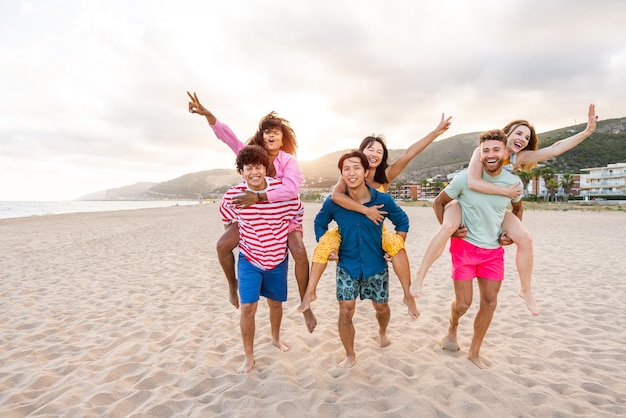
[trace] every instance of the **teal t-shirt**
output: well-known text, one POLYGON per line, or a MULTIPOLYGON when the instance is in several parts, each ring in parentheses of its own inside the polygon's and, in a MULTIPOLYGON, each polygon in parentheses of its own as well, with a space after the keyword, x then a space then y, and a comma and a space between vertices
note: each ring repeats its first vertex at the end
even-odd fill
MULTIPOLYGON (((456 176, 444 190, 449 197, 458 201, 462 209, 462 222, 468 229, 465 240, 478 247, 490 249, 501 247, 498 241, 505 213, 512 200, 506 196, 486 194, 470 190, 467 184, 467 171, 463 171, 456 176)), ((503 169, 498 176, 493 177, 483 172, 483 179, 497 185, 506 187, 519 182, 520 178, 503 169)), ((518 202, 522 197, 516 197, 512 202, 518 202)))

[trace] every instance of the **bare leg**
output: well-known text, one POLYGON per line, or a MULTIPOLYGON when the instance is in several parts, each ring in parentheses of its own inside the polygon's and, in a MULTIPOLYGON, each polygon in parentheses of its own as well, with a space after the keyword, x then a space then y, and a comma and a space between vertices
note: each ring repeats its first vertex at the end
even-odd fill
POLYGON ((452 351, 458 351, 460 348, 457 339, 457 331, 460 318, 464 315, 471 305, 473 296, 473 280, 454 280, 455 299, 451 305, 451 314, 449 323, 448 334, 441 340, 441 348, 452 351))
POLYGON ((240 326, 244 349, 244 356, 245 356, 243 364, 237 369, 237 374, 245 374, 251 371, 255 363, 253 351, 255 328, 255 315, 258 305, 258 301, 250 304, 242 304, 240 320, 240 326))
POLYGON ((273 345, 280 349, 281 351, 285 352, 290 351, 290 348, 284 344, 280 338, 280 330, 283 312, 282 303, 278 301, 270 299, 267 299, 269 310, 269 314, 271 330, 272 340, 273 345))
POLYGON ((378 303, 372 302, 374 308, 376 312, 376 318, 378 322, 379 326, 379 335, 381 347, 386 347, 390 344, 390 340, 387 334, 387 329, 390 319, 390 309, 388 303, 378 303))
POLYGON ((523 225, 519 218, 511 212, 506 212, 502 226, 503 232, 510 237, 517 246, 516 257, 516 265, 520 280, 520 288, 519 295, 525 302, 528 309, 533 316, 539 316, 538 308, 531 291, 532 278, 534 259, 533 241, 532 236, 523 225))
POLYGON ((416 319, 421 315, 416 305, 415 300, 410 293, 411 278, 410 277, 410 269, 408 257, 405 249, 401 249, 392 259, 393 268, 402 286, 404 294, 403 302, 408 308, 408 314, 412 319, 416 319))
POLYGON ((480 307, 475 318, 474 325, 474 331, 468 355, 468 359, 481 369, 485 369, 489 367, 484 363, 479 354, 480 348, 493 317, 497 304, 497 298, 501 285, 501 281, 489 280, 478 278, 478 284, 480 292, 480 307))
POLYGON ((229 301, 235 308, 239 308, 238 285, 235 270, 235 259, 232 251, 239 245, 239 232, 237 223, 232 223, 227 226, 225 231, 217 242, 216 247, 219 262, 227 279, 229 287, 229 301))
POLYGON ((307 289, 307 291, 302 299, 302 302, 298 309, 301 312, 305 312, 310 309, 310 303, 317 299, 316 292, 316 288, 321 277, 327 266, 326 263, 311 262, 311 269, 309 277, 309 283, 307 289))
POLYGON ((412 283, 410 289, 410 294, 415 297, 419 297, 421 293, 425 277, 432 264, 440 257, 444 250, 447 242, 451 235, 458 229, 461 224, 462 218, 462 213, 460 205, 455 200, 447 205, 444 211, 443 220, 440 228, 431 239, 428 246, 416 275, 415 279, 412 283))
POLYGON ((354 348, 355 329, 352 320, 355 310, 356 301, 352 300, 353 301, 339 301, 339 313, 338 326, 340 338, 346 352, 346 358, 339 363, 338 363, 337 367, 342 368, 351 368, 356 362, 356 356, 354 348))
MULTIPOLYGON (((300 231, 291 231, 288 236, 288 245, 295 262, 295 274, 301 301, 302 301, 307 290, 309 279, 309 263, 305 247, 302 239, 302 235, 300 231)), ((317 324, 316 318, 311 309, 303 311, 305 323, 309 332, 313 332, 317 324)))

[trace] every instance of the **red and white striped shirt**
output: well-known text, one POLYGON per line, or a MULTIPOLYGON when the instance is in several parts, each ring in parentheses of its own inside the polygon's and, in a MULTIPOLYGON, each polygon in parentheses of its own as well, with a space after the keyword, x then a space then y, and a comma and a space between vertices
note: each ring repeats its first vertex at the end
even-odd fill
MULTIPOLYGON (((279 265, 287 257, 287 243, 289 222, 293 219, 301 224, 303 215, 303 205, 297 196, 286 201, 274 202, 259 202, 246 208, 236 207, 232 202, 234 198, 248 190, 247 184, 244 182, 231 188, 225 193, 220 206, 220 214, 224 224, 229 224, 235 221, 238 222, 240 235, 239 250, 251 263, 264 270, 270 270, 279 265)), ((270 191, 281 186, 282 180, 266 177, 268 188, 262 192, 270 191)))

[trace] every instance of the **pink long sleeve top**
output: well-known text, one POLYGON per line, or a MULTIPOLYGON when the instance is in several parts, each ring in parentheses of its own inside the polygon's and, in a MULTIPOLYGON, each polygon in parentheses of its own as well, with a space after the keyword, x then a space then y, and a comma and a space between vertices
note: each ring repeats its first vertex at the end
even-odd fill
MULTIPOLYGON (((276 178, 282 179, 282 186, 267 192, 267 197, 269 202, 286 201, 298 196, 303 179, 302 173, 296 158, 292 155, 280 150, 274 161, 274 165, 276 173, 276 178)), ((227 125, 217 120, 214 125, 210 125, 217 137, 232 149, 235 154, 238 154, 241 149, 245 147, 245 143, 238 139, 231 129, 227 125)))

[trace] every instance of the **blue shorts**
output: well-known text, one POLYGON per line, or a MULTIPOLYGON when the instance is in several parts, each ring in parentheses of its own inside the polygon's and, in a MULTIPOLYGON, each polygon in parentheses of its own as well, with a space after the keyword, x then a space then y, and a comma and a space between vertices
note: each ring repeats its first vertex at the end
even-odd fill
POLYGON ((502 281, 504 278, 504 249, 501 247, 493 249, 486 249, 478 247, 460 238, 451 238, 450 247, 453 268, 452 275, 452 280, 471 280, 475 278, 480 278, 497 281, 502 281))
POLYGON ((250 304, 258 301, 261 296, 284 303, 287 299, 287 291, 288 285, 287 281, 288 273, 288 257, 276 267, 270 270, 264 270, 254 265, 246 259, 244 255, 240 254, 238 258, 238 286, 240 301, 243 304, 250 304))
POLYGON ((388 279, 388 268, 386 267, 383 271, 368 278, 357 278, 350 276, 346 270, 341 267, 337 266, 336 275, 336 296, 338 301, 347 300, 356 300, 358 295, 362 300, 369 299, 376 303, 387 303, 389 298, 388 279))

